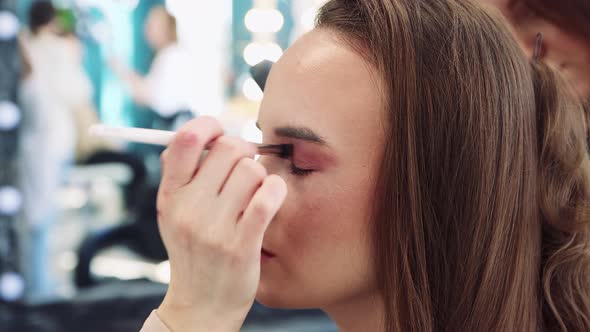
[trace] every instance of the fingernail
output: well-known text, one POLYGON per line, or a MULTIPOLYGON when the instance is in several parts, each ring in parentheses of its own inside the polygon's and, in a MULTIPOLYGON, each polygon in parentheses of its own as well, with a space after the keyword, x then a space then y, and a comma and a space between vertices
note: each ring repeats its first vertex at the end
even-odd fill
POLYGON ((194 133, 190 132, 179 132, 177 140, 180 146, 188 147, 192 146, 197 143, 198 139, 198 136, 194 133))

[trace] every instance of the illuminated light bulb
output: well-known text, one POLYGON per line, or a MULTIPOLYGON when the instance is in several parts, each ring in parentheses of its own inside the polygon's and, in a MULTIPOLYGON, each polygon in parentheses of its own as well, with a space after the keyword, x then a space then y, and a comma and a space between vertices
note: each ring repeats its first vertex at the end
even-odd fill
POLYGON ((8 40, 16 38, 17 35, 20 28, 20 25, 17 17, 12 13, 8 11, 0 11, 0 40, 8 40))
POLYGON ((0 187, 0 214, 9 215, 14 215, 19 212, 22 206, 23 201, 21 192, 15 188, 11 186, 0 187))
POLYGON ((315 26, 315 18, 317 14, 318 8, 319 7, 312 7, 303 12, 303 13, 300 17, 300 24, 303 28, 304 31, 308 31, 312 30, 315 26))
POLYGON ((21 114, 19 108, 13 103, 9 101, 0 101, 0 130, 6 130, 4 131, 12 130, 16 128, 20 122, 21 118, 21 114))
POLYGON ((24 294, 25 286, 24 278, 20 275, 14 272, 6 272, 0 276, 0 298, 1 298, 7 301, 15 301, 21 298, 24 294))
POLYGON ((280 58, 283 53, 283 51, 279 45, 275 43, 265 43, 253 42, 246 46, 243 53, 246 63, 253 66, 264 60, 269 60, 275 62, 280 58))
POLYGON ((281 30, 283 26, 284 22, 284 18, 282 14, 279 10, 275 9, 266 9, 256 8, 248 11, 245 17, 245 24, 247 29, 252 32, 270 32, 275 33, 281 30))
POLYGON ((246 79, 242 87, 242 92, 244 96, 248 99, 252 101, 257 102, 261 101, 263 97, 263 92, 258 85, 252 78, 247 78, 249 79, 246 79))

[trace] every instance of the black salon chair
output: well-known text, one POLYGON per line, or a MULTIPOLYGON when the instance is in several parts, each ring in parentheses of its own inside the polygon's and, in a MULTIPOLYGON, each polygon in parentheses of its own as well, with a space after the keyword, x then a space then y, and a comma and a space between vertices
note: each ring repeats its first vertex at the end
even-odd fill
POLYGON ((129 249, 134 253, 148 260, 158 262, 166 260, 167 256, 163 243, 159 235, 157 223, 156 200, 158 190, 156 186, 151 185, 146 181, 147 171, 142 160, 132 155, 121 153, 104 151, 90 157, 84 164, 121 163, 126 165, 132 170, 133 176, 131 181, 123 189, 129 219, 121 225, 107 228, 89 234, 82 242, 78 250, 78 263, 74 272, 74 281, 77 287, 82 288, 95 285, 101 281, 93 276, 90 269, 92 260, 103 250, 117 246, 123 246, 129 249))

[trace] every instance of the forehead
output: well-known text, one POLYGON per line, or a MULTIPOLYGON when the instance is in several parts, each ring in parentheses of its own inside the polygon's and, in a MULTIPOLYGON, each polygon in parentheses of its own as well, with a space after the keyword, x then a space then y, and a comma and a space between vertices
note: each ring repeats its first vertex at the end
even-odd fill
POLYGON ((307 126, 331 140, 342 138, 341 132, 355 133, 362 135, 369 130, 375 131, 379 124, 382 106, 375 70, 358 54, 340 40, 334 32, 323 29, 316 29, 304 36, 285 52, 283 56, 273 67, 267 83, 259 117, 259 121, 263 127, 286 125, 307 126))

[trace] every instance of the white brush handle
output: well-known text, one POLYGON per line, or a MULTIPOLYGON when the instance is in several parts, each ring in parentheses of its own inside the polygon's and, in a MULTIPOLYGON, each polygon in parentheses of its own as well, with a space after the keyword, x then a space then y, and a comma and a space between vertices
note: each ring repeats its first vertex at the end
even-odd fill
MULTIPOLYGON (((171 143, 176 133, 171 131, 137 128, 119 127, 111 127, 100 124, 92 125, 88 130, 90 135, 106 138, 113 138, 120 139, 132 142, 156 145, 167 146, 171 143)), ((286 158, 292 156, 293 145, 289 144, 269 145, 250 143, 256 146, 258 150, 258 154, 273 155, 278 156, 282 158, 286 158)), ((208 145, 204 148, 208 150, 212 147, 208 145)))
POLYGON ((171 131, 136 128, 129 128, 111 127, 103 125, 92 125, 89 129, 89 134, 95 136, 106 138, 114 138, 121 139, 132 142, 166 146, 171 142, 176 132, 171 131))

